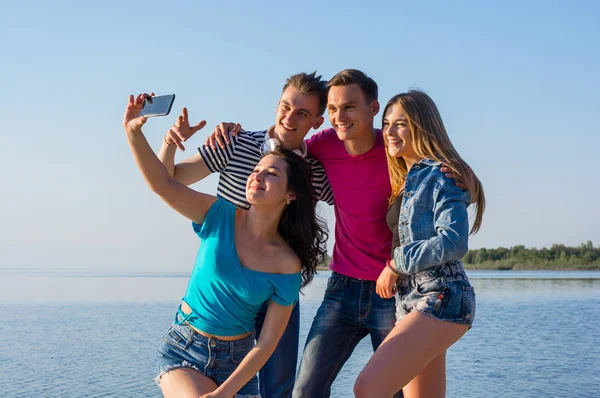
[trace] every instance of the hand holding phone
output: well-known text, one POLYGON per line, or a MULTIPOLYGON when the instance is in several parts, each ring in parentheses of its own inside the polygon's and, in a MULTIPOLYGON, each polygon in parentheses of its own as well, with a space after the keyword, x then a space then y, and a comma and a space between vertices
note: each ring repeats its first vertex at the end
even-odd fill
POLYGON ((140 117, 140 112, 143 107, 145 99, 153 95, 145 94, 138 94, 137 96, 131 95, 129 97, 122 124, 127 133, 133 134, 140 130, 145 123, 147 119, 146 117, 140 117))
POLYGON ((144 98, 143 106, 140 112, 139 116, 151 117, 158 116, 165 116, 169 114, 173 104, 175 98, 175 94, 169 94, 171 95, 153 96, 144 98))

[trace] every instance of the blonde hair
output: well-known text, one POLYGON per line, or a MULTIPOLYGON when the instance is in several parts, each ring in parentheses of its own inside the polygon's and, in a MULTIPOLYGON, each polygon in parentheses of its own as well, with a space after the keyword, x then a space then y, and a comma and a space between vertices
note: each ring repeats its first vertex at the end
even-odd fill
MULTIPOLYGON (((395 105, 401 106, 406 114, 415 152, 419 157, 432 159, 443 163, 452 169, 456 179, 461 181, 467 186, 474 208, 475 219, 471 230, 471 234, 478 232, 481 226, 482 219, 486 204, 482 184, 470 167, 460 156, 452 144, 448 136, 440 114, 434 102, 426 93, 416 90, 412 90, 407 93, 398 94, 390 99, 384 109, 383 114, 384 121, 389 108, 395 105)), ((388 166, 392 190, 392 194, 389 200, 390 206, 403 191, 408 171, 407 164, 401 156, 397 158, 390 155, 387 150, 387 141, 384 139, 388 166)))

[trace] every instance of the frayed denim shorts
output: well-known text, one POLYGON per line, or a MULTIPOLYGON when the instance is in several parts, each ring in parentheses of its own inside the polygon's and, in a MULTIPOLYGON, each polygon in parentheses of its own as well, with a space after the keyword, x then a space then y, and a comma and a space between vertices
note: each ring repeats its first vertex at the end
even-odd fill
POLYGON ((397 283, 396 304, 396 318, 398 322, 410 312, 416 311, 440 320, 472 326, 476 307, 475 294, 460 261, 452 261, 443 265, 431 267, 411 275, 401 275, 397 283))
MULTIPOLYGON (((255 339, 255 332, 243 339, 232 341, 225 341, 214 338, 209 338, 197 333, 186 321, 179 310, 174 323, 169 329, 163 338, 158 350, 158 368, 159 374, 155 380, 159 385, 162 376, 172 370, 183 368, 191 368, 212 379, 217 385, 221 385, 235 370, 239 364, 253 347, 255 339)), ((260 398, 256 374, 248 383, 238 391, 234 398, 260 398)))

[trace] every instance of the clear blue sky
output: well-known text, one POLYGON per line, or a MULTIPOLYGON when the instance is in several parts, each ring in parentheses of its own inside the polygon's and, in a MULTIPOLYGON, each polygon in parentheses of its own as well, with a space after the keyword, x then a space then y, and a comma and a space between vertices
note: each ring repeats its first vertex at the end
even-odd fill
MULTIPOLYGON (((128 93, 151 92, 177 94, 173 115, 148 122, 145 132, 156 148, 182 106, 188 106, 192 121, 206 119, 209 125, 192 139, 179 159, 189 156, 218 122, 225 120, 239 120, 246 129, 264 129, 274 121, 275 109, 286 76, 297 72, 316 70, 328 78, 343 68, 359 68, 374 78, 380 86, 380 101, 384 103, 393 95, 411 88, 422 88, 436 100, 454 144, 483 181, 489 203, 481 232, 471 238, 471 247, 548 246, 558 241, 572 246, 588 240, 600 245, 598 154, 600 147, 600 128, 597 119, 600 102, 600 3, 591 1, 421 2, 388 1, 250 2, 236 0, 225 2, 109 1, 3 2, 0 20, 0 158, 2 173, 0 217, 0 267, 110 269, 161 271, 191 269, 198 243, 188 221, 172 211, 147 189, 132 160, 120 124, 128 93)), ((216 176, 196 185, 197 190, 215 192, 216 176)), ((333 210, 322 209, 333 231, 333 210)))

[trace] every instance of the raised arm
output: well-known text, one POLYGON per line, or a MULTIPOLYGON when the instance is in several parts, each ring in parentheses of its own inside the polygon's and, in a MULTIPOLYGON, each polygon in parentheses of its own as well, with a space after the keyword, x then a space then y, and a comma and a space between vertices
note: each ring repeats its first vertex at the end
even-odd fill
POLYGON ((210 206, 216 201, 215 197, 192 190, 174 179, 158 158, 148 143, 142 131, 142 127, 148 119, 139 115, 144 99, 150 95, 142 94, 135 97, 130 95, 124 117, 123 125, 135 161, 146 182, 150 189, 161 197, 172 208, 184 216, 197 223, 202 223, 210 206))
POLYGON ((201 180, 211 174, 211 172, 202 158, 198 153, 175 165, 175 155, 177 148, 183 151, 186 149, 182 144, 207 124, 203 120, 194 126, 190 126, 187 108, 184 107, 181 114, 175 123, 163 138, 162 146, 159 152, 158 157, 166 168, 170 175, 183 184, 188 186, 201 180))

